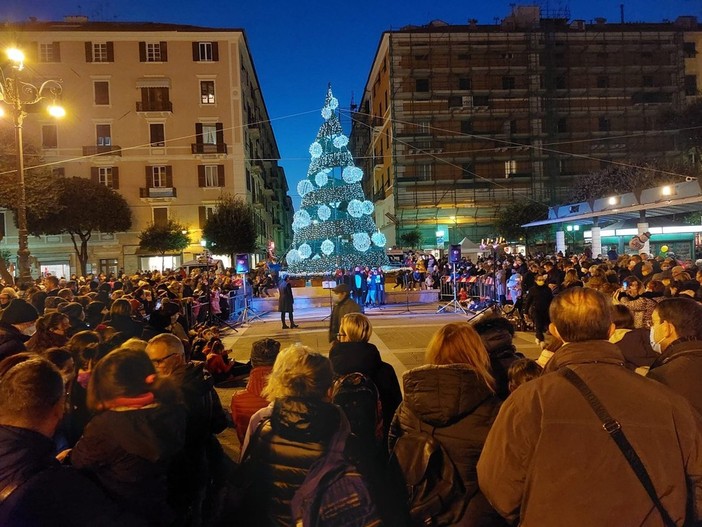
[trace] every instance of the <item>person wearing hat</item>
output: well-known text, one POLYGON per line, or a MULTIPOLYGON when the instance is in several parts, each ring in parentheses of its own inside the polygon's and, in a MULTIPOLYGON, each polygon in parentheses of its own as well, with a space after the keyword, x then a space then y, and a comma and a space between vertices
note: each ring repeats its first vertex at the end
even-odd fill
POLYGON ((35 324, 38 317, 38 313, 34 307, 23 299, 15 298, 2 313, 0 320, 0 360, 4 358, 26 350, 25 343, 35 331, 35 324))
POLYGON ((289 276, 285 276, 280 282, 278 287, 279 293, 279 303, 278 310, 281 314, 282 329, 295 328, 299 327, 294 323, 293 312, 294 299, 291 285, 289 282, 289 276), (290 326, 286 325, 285 316, 286 312, 288 314, 290 322, 290 326))
POLYGON ((362 312, 361 307, 350 297, 351 287, 347 284, 342 283, 332 289, 335 301, 330 318, 329 335, 329 342, 333 342, 337 340, 342 318, 347 314, 352 313, 358 313, 362 312))
POLYGON ((81 331, 90 330, 89 326, 85 322, 85 314, 82 305, 76 301, 64 304, 59 304, 58 311, 68 316, 71 325, 66 334, 70 337, 81 331))
POLYGON ((280 349, 280 342, 270 338, 264 338, 253 343, 250 358, 252 369, 245 390, 237 393, 231 399, 231 411, 232 419, 235 425, 237 435, 242 445, 252 415, 269 404, 268 400, 261 395, 263 388, 267 385, 267 381, 280 349))

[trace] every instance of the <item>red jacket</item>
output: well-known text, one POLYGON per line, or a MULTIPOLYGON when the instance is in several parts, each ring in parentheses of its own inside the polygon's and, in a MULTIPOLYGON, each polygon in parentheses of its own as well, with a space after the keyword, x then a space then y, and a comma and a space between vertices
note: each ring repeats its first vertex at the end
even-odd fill
POLYGON ((245 390, 233 395, 231 403, 231 410, 232 418, 235 424, 236 430, 240 443, 243 443, 246 432, 251 416, 259 410, 269 405, 269 401, 261 396, 262 389, 266 386, 268 376, 271 372, 273 366, 260 366, 251 370, 248 382, 245 390))

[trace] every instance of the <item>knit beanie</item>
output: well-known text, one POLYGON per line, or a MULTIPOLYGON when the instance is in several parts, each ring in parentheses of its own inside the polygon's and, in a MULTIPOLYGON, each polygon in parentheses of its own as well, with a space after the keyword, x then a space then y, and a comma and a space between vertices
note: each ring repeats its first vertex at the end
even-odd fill
POLYGON ((35 308, 24 300, 23 299, 15 298, 9 304, 7 308, 3 311, 1 321, 7 324, 19 324, 28 322, 32 322, 38 319, 38 314, 35 308))

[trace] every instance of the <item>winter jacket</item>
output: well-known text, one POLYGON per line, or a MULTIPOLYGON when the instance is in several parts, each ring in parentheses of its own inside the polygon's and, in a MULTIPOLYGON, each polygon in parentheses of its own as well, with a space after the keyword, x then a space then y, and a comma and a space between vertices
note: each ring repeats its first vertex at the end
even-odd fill
POLYGON ((257 526, 288 526, 292 525, 291 510, 291 501, 296 491, 302 484, 313 463, 323 455, 330 440, 339 428, 341 417, 340 409, 330 403, 296 398, 281 398, 272 405, 263 409, 252 417, 247 435, 250 442, 244 454, 244 463, 253 469, 250 474, 253 479, 249 504, 251 517, 255 517, 257 526))
POLYGON ((651 348, 648 329, 641 328, 632 330, 626 329, 617 329, 614 334, 610 337, 609 341, 617 345, 625 359, 625 366, 632 370, 642 366, 650 366, 654 360, 658 357, 658 354, 651 348))
POLYGON ((290 313, 294 311, 294 298, 291 284, 285 281, 281 281, 278 288, 279 294, 278 312, 290 313))
POLYGON ((272 366, 260 366, 252 369, 245 390, 234 395, 231 401, 231 410, 232 418, 235 424, 237 436, 242 444, 252 415, 269 404, 268 400, 262 397, 261 392, 267 383, 267 377, 271 374, 272 366))
POLYGON ((664 507, 679 526, 683 523, 689 498, 696 511, 702 511, 702 421, 688 402, 668 388, 625 369, 623 356, 615 345, 603 340, 567 343, 555 353, 542 376, 522 385, 513 392, 504 404, 489 434, 478 465, 480 487, 492 505, 509 521, 528 527, 616 525, 637 526, 661 526, 662 521, 651 500, 613 439, 603 431, 601 422, 580 392, 555 370, 568 366, 581 377, 610 413, 621 425, 629 441, 645 465, 664 507))
POLYGON ((11 485, 18 486, 0 506, 0 524, 4 527, 77 527, 98 525, 103 526, 145 526, 147 522, 122 511, 91 481, 72 467, 61 466, 54 456, 54 444, 52 440, 35 431, 16 427, 0 425, 0 494, 11 485))
POLYGON ((171 458, 184 447, 185 427, 185 413, 182 407, 174 405, 157 405, 134 410, 122 411, 109 410, 96 415, 86 426, 83 436, 72 450, 71 457, 74 466, 93 475, 113 499, 121 506, 137 515, 147 518, 153 525, 167 525, 174 520, 174 513, 167 504, 167 476, 171 458))
POLYGON ((335 373, 340 376, 355 372, 360 372, 369 377, 376 386, 382 406, 383 422, 386 437, 396 410, 402 400, 402 395, 397 376, 392 366, 382 361, 380 354, 376 346, 370 343, 360 342, 337 342, 332 348, 329 355, 335 373))
POLYGON ((103 323, 104 324, 115 329, 118 332, 128 338, 141 338, 143 331, 144 325, 130 317, 118 315, 113 315, 111 319, 103 323))
POLYGON ((648 377, 669 386, 672 390, 686 398, 697 410, 702 416, 702 390, 700 390, 700 380, 702 376, 702 340, 683 338, 672 342, 665 350, 651 365, 648 377))
POLYGON ((549 311, 550 304, 553 298, 553 294, 547 285, 536 285, 529 289, 524 301, 524 311, 535 320, 543 321, 546 325, 550 322, 549 311))
POLYGON ((389 447, 391 451, 397 439, 409 430, 416 429, 413 415, 429 425, 435 428, 433 435, 442 445, 460 473, 466 490, 465 501, 461 506, 470 506, 470 502, 479 492, 476 466, 489 431, 498 413, 501 402, 467 364, 452 364, 450 365, 425 365, 405 372, 403 379, 405 399, 398 409, 390 430, 389 447))
POLYGON ((29 336, 25 335, 12 325, 0 322, 0 360, 4 359, 4 358, 21 352, 26 351, 25 342, 29 341, 29 336))
POLYGON ((332 342, 337 339, 337 335, 339 331, 341 320, 346 314, 353 313, 360 313, 362 308, 349 296, 343 300, 335 304, 334 304, 330 318, 329 337, 329 342, 332 342))

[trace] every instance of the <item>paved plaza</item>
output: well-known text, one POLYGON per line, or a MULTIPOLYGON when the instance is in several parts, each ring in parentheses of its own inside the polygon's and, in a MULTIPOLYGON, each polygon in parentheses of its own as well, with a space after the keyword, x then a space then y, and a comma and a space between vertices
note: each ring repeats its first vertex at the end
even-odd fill
MULTIPOLYGON (((427 304, 391 305, 365 311, 373 324, 373 335, 370 342, 377 346, 383 360, 393 366, 399 378, 407 370, 423 364, 424 352, 432 336, 437 329, 450 322, 468 321, 473 316, 460 313, 436 313, 439 303, 427 304)), ((265 313, 259 318, 238 328, 238 333, 229 330, 224 338, 225 347, 233 349, 231 357, 242 362, 248 361, 252 343, 261 338, 268 337, 280 340, 282 347, 296 342, 300 342, 323 354, 328 354, 330 346, 328 340, 329 308, 312 307, 295 311, 294 316, 299 328, 285 330, 281 328, 280 314, 276 312, 265 313)), ((514 343, 518 350, 530 358, 537 358, 540 350, 534 341, 534 334, 517 332, 514 343)), ((238 459, 239 445, 234 429, 228 429, 219 436, 227 453, 234 458, 238 459)), ((223 406, 228 410, 232 395, 241 388, 218 388, 223 406)))

